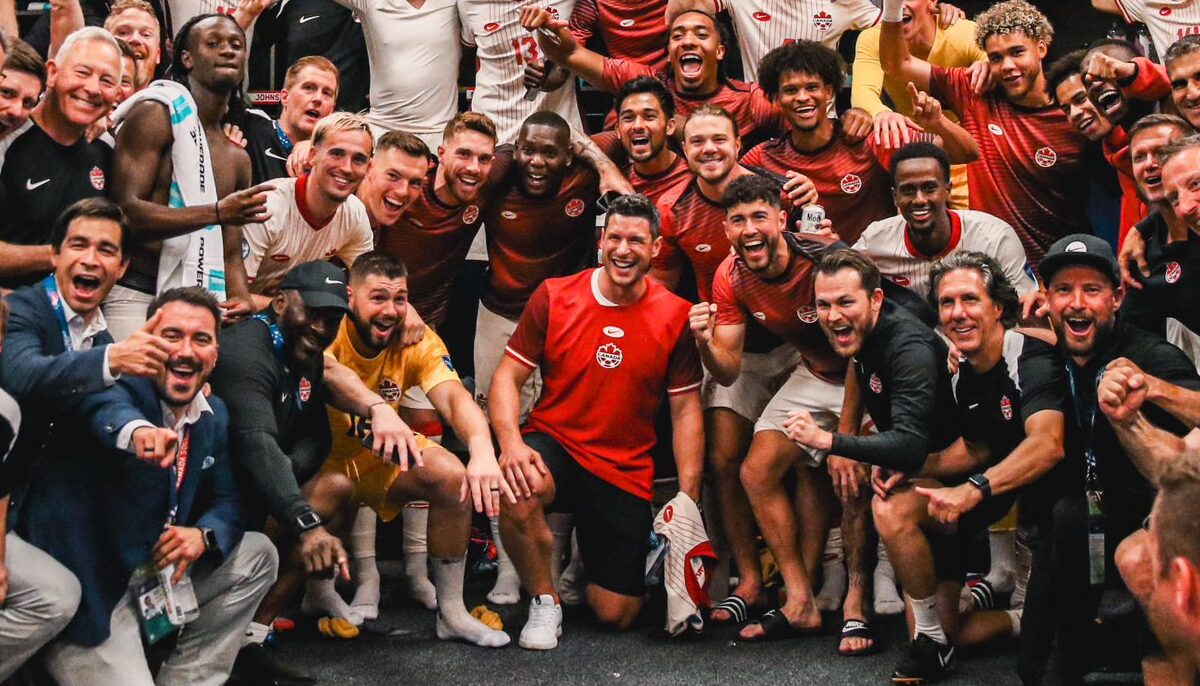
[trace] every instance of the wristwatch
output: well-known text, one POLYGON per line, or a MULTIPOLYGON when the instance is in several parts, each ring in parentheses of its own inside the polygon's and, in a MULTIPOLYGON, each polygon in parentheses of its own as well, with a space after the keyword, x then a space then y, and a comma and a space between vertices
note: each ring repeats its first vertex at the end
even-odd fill
POLYGON ((294 521, 294 525, 298 532, 306 532, 316 528, 323 524, 323 520, 316 512, 309 510, 297 516, 294 521))
POLYGON ((215 532, 210 528, 201 528, 200 530, 202 534, 205 548, 205 552, 209 552, 218 548, 218 544, 215 532))
POLYGON ((988 478, 983 473, 978 473, 968 477, 968 482, 980 490, 984 498, 985 499, 990 498, 992 494, 991 484, 988 478))

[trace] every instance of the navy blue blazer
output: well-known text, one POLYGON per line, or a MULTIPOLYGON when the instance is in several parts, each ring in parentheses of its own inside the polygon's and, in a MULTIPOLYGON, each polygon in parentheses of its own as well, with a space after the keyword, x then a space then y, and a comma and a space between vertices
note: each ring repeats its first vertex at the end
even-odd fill
MULTIPOLYGON (((83 591, 80 608, 60 638, 74 644, 97 645, 110 635, 110 614, 125 592, 134 568, 148 561, 170 513, 171 471, 139 460, 115 446, 120 430, 131 421, 142 419, 162 427, 163 415, 154 384, 148 379, 130 378, 83 400, 71 425, 34 469, 19 530, 26 539, 54 557, 78 577, 83 591)), ((241 502, 228 450, 228 412, 216 396, 208 398, 214 412, 204 414, 190 429, 188 466, 178 495, 177 525, 208 528, 215 531, 219 549, 206 554, 218 565, 241 540, 244 530, 241 502)))
MULTIPOLYGON (((56 424, 64 412, 76 406, 83 397, 105 390, 103 377, 104 349, 114 341, 106 331, 95 335, 92 349, 85 351, 67 351, 57 316, 42 282, 13 291, 6 299, 10 309, 0 357, 0 386, 15 398, 21 407, 23 419, 17 439, 0 474, 0 491, 19 488, 26 478, 30 467, 54 438, 56 424)), ((16 514, 19 510, 20 491, 16 490, 11 506, 16 514)), ((15 516, 10 518, 10 527, 16 523, 15 516)))

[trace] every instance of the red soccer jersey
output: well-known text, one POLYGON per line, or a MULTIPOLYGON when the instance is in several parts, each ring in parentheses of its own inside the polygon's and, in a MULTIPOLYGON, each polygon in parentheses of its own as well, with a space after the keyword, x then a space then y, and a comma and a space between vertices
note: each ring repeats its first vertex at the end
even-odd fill
POLYGON ((1122 193, 1118 231, 1119 245, 1123 243, 1124 237, 1132 227, 1147 216, 1149 210, 1138 193, 1136 181, 1133 176, 1131 155, 1128 136, 1123 127, 1117 125, 1103 141, 1103 153, 1107 161, 1116 169, 1118 181, 1122 193))
POLYGON ((578 0, 570 19, 569 28, 578 43, 583 46, 596 32, 602 36, 609 56, 648 65, 658 69, 666 68, 668 63, 667 52, 666 12, 667 2, 663 0, 578 0))
POLYGON ((717 271, 713 285, 713 301, 717 306, 716 325, 747 325, 750 317, 773 334, 792 344, 800 353, 804 364, 819 378, 839 384, 845 380, 846 361, 834 352, 818 322, 812 278, 816 263, 825 253, 845 246, 834 239, 806 234, 803 239, 789 240, 791 251, 790 263, 782 275, 769 281, 763 279, 747 268, 742 260, 735 255, 728 256, 717 271))
POLYGON ((691 177, 686 159, 682 153, 676 153, 675 161, 667 170, 656 175, 644 176, 638 173, 626 155, 618 135, 615 131, 604 131, 591 136, 592 140, 602 152, 618 166, 635 190, 655 202, 669 189, 691 177))
POLYGON ((481 302, 492 312, 514 320, 520 316, 530 295, 546 279, 572 274, 594 262, 596 247, 596 201, 599 197, 598 177, 589 166, 577 163, 569 169, 557 194, 544 199, 534 201, 523 194, 516 176, 520 171, 515 164, 484 212, 489 260, 487 286, 481 302))
MULTIPOLYGON (((408 270, 408 283, 410 302, 428 325, 437 328, 445 321, 455 279, 483 219, 481 204, 473 203, 452 207, 439 200, 434 193, 434 183, 440 171, 436 166, 428 174, 421 196, 405 212, 394 226, 382 226, 377 236, 376 247, 389 255, 402 259, 408 270)), ((488 183, 493 183, 503 175, 511 161, 511 152, 498 150, 488 183)))
POLYGON ((547 280, 534 292, 506 349, 506 355, 531 368, 541 368, 544 387, 523 431, 545 433, 556 439, 579 464, 596 476, 647 501, 652 497, 654 466, 650 452, 656 443, 655 419, 662 396, 699 391, 702 377, 700 361, 688 327, 689 304, 650 279, 643 297, 631 305, 615 305, 600 294, 598 268, 571 276, 547 280))
POLYGON ((1037 110, 1016 106, 998 89, 979 97, 973 92, 966 68, 945 69, 931 64, 931 93, 958 116, 960 123, 979 144, 981 158, 967 166, 971 208, 987 212, 1011 224, 1022 240, 1030 265, 1037 265, 1053 242, 1069 233, 1090 233, 1085 213, 1089 181, 1085 152, 1089 142, 1069 123, 1064 112, 1054 104, 1037 110))
POLYGON ((796 149, 787 134, 765 142, 748 151, 740 161, 743 165, 761 168, 783 177, 790 169, 808 176, 814 184, 818 193, 817 203, 824 208, 835 232, 848 244, 853 244, 870 223, 895 215, 896 211, 891 192, 891 181, 888 169, 891 152, 875 145, 872 136, 852 147, 843 140, 841 127, 835 123, 833 137, 827 145, 815 151, 803 152, 796 149))
POLYGON ((683 268, 688 262, 692 266, 699 296, 702 301, 711 301, 713 278, 719 266, 731 253, 732 247, 725 234, 724 227, 725 211, 721 206, 703 195, 694 176, 668 190, 657 202, 661 218, 661 231, 662 243, 658 254, 653 260, 654 267, 665 270, 683 268))
MULTIPOLYGON (((625 82, 641 76, 649 76, 659 79, 673 96, 677 115, 684 119, 695 109, 704 104, 719 106, 729 111, 737 123, 740 138, 758 140, 784 132, 788 128, 781 112, 758 86, 731 79, 724 80, 713 94, 702 96, 684 93, 677 88, 670 70, 658 70, 646 65, 618 59, 605 59, 602 82, 598 87, 607 92, 616 93, 625 82)), ((606 121, 606 128, 612 128, 616 115, 610 114, 606 121)))

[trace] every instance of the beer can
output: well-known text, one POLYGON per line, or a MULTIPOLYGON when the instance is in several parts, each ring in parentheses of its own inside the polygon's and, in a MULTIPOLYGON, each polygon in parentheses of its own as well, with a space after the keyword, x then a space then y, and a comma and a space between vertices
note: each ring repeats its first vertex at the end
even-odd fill
POLYGON ((814 233, 818 231, 821 223, 826 217, 825 209, 821 206, 815 203, 804 206, 802 210, 800 225, 800 232, 805 233, 814 233))

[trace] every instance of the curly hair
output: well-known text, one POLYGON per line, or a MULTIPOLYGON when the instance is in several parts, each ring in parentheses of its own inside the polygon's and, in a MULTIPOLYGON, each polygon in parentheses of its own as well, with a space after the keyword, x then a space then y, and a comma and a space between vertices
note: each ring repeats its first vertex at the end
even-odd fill
POLYGON ((975 18, 976 26, 976 41, 980 48, 985 48, 986 40, 994 35, 1005 35, 1015 33, 1020 33, 1035 41, 1043 41, 1048 45, 1052 42, 1054 32, 1048 18, 1026 0, 1008 0, 993 5, 975 18))
MULTIPOLYGON (((190 89, 188 77, 189 71, 183 65, 182 54, 190 49, 191 35, 193 28, 200 23, 215 17, 230 21, 245 37, 244 32, 231 15, 212 13, 205 13, 191 18, 178 31, 173 42, 172 62, 168 72, 168 77, 190 89)), ((222 122, 240 124, 247 108, 241 84, 230 93, 228 109, 222 122)))
POLYGON ((831 86, 835 93, 840 91, 843 81, 843 66, 841 57, 837 52, 817 42, 802 40, 773 49, 764 56, 759 67, 758 82, 763 91, 772 98, 778 95, 783 74, 788 71, 808 74, 819 77, 827 86, 831 86))

